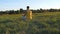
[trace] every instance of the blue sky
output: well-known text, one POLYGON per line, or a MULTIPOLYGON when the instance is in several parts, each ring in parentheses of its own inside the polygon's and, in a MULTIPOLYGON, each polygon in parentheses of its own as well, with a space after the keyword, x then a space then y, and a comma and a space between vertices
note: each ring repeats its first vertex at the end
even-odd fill
POLYGON ((26 6, 30 6, 30 9, 40 9, 41 8, 45 9, 54 8, 60 8, 60 0, 0 0, 0 10, 12 10, 12 9, 16 10, 21 8, 26 9, 26 6))

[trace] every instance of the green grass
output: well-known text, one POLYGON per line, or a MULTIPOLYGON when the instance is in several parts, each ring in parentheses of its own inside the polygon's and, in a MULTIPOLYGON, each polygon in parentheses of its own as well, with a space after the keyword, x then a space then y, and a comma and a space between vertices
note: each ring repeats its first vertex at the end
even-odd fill
POLYGON ((0 15, 0 34, 24 34, 22 33, 27 34, 59 34, 60 32, 60 12, 46 12, 42 13, 33 13, 33 19, 29 21, 24 21, 20 18, 22 18, 22 15, 20 14, 6 15, 0 15))

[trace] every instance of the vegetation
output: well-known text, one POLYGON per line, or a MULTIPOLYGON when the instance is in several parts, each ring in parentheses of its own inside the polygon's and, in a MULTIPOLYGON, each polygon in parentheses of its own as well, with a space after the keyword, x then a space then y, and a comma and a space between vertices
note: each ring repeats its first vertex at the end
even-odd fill
MULTIPOLYGON (((27 12, 25 11, 27 10, 23 10, 21 7, 20 10, 18 10, 14 11, 16 10, 12 10, 0 11, 0 15, 7 14, 19 14, 27 12)), ((34 13, 38 13, 49 12, 60 12, 60 9, 51 9, 53 8, 49 9, 45 9, 39 8, 41 9, 33 10, 34 9, 30 10, 34 13)))
POLYGON ((20 14, 15 14, 9 15, 11 14, 0 15, 0 34, 60 34, 60 12, 44 12, 42 13, 33 13, 33 19, 28 21, 28 20, 25 21, 21 19, 22 17, 22 15, 20 14))

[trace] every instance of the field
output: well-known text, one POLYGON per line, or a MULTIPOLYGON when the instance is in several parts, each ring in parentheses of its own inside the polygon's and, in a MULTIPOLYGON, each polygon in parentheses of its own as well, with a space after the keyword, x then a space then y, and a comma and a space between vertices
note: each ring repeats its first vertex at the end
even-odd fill
POLYGON ((28 21, 29 20, 25 21, 21 19, 22 17, 22 15, 21 14, 17 14, 7 15, 0 15, 0 34, 60 34, 60 12, 46 12, 42 13, 33 13, 33 19, 28 21))

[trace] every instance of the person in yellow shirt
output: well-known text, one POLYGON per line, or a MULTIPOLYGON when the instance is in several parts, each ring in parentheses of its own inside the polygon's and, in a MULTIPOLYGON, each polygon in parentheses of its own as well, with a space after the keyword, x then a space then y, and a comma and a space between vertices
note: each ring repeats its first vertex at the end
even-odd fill
POLYGON ((28 19, 32 19, 32 12, 33 11, 29 10, 29 6, 27 6, 26 17, 28 19))
POLYGON ((22 19, 25 20, 31 20, 32 18, 32 12, 33 11, 29 10, 29 6, 27 6, 27 8, 26 13, 25 11, 22 15, 22 19))

